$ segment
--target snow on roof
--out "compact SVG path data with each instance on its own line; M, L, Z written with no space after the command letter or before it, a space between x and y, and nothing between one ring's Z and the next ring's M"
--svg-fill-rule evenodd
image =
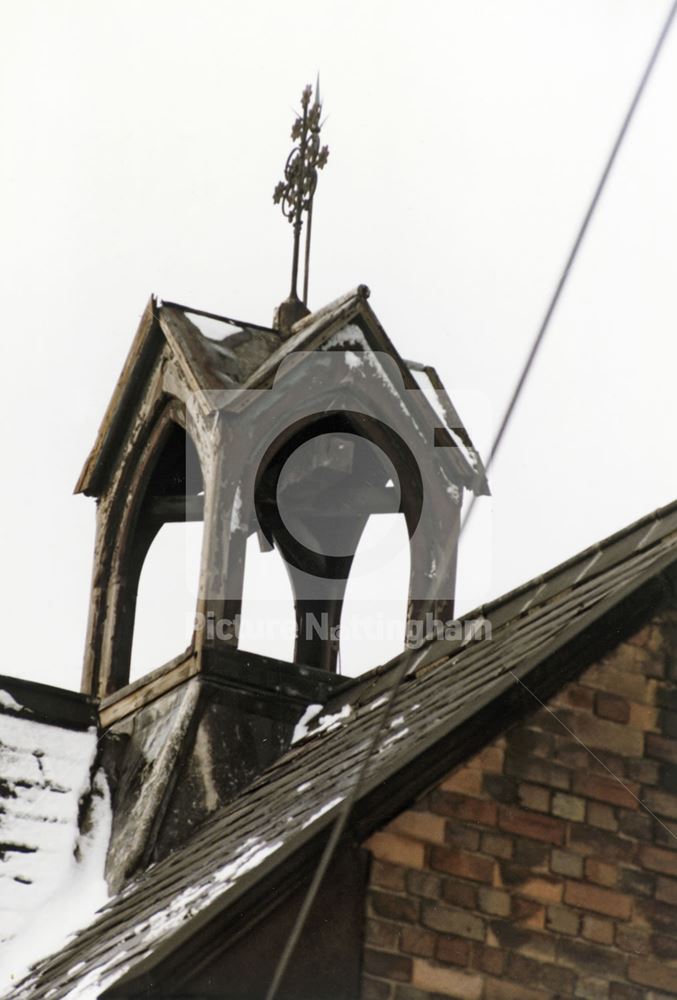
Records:
M55 950L69 934L88 923L95 909L107 899L103 870L110 827L109 791L101 774L92 785L91 772L96 752L97 738L94 728L79 731L38 721L6 691L0 691L0 993L23 976L29 965ZM87 834L81 833L79 820L82 807L91 796Z
M219 908L240 906L244 893L331 823L354 782L356 766L370 743L397 660L360 679L351 689L339 692L325 707L323 719L332 721L306 733L231 803L214 813L182 847L141 874L103 908L100 914L63 949L41 963L14 992L14 1000L92 1000L126 975L134 976L144 959L165 955ZM592 564L590 549L483 609L492 624L491 641L439 640L427 647L423 662L418 655L410 659L415 672L407 676L396 696L386 734L369 763L360 799L376 794L406 766L418 771L420 758L439 745L444 745L444 763L448 767L448 736L473 719L486 731L482 709L508 691L610 611L613 601L622 599L677 562L677 502L599 544L603 556ZM647 525L656 518L661 523L648 544ZM471 743L458 741L458 761ZM405 790L408 797L414 792L410 782ZM392 784L387 797L392 804Z

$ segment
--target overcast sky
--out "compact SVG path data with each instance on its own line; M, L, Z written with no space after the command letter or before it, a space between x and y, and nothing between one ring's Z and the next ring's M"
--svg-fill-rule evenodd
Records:
M519 371L580 219L668 6L667 0L445 0L409 2L271 3L56 0L2 0L0 38L3 357L2 372L2 672L74 688L79 686L91 569L95 501L71 494L150 294L265 324L288 289L291 229L270 199L289 148L289 128L302 86L321 72L330 160L320 179L314 221L310 305L316 308L359 283L370 285L372 306L403 356L435 364L478 445L484 448ZM668 40L491 478L493 494L467 534L458 588L463 611L505 591L677 496L675 363L677 359L677 29Z

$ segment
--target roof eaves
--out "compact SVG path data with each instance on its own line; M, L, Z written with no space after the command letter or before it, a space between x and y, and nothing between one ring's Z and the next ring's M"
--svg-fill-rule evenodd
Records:
M588 657L598 652L587 638L601 620L619 604L635 597L636 593L677 561L677 553L673 550L665 553L644 577L630 582L601 601L590 614L575 619L562 631L554 635L549 642L526 658L516 668L489 681L474 698L462 704L450 725L448 721L431 728L415 747L391 758L383 771L374 770L366 781L349 823L352 833L361 841L405 805L393 799L389 784L401 771L441 745L446 745L450 735L463 727L473 728L473 720L483 719L472 740L464 738L455 742L458 759L451 762L448 754L439 755L437 769L426 773L425 781L432 781L458 764L495 735L486 726L484 719L485 710L513 690L517 691L519 701L524 680L543 667L557 654L562 661L561 672L549 670L545 672L543 681L523 689L539 701L534 689L546 696L541 684L545 683L558 689L579 669L578 660L561 655L578 640L579 651ZM138 983L139 975L156 967L165 958L202 931L218 915L239 904L248 893L282 865L287 864L313 840L318 854L343 804L338 803L307 828L298 831L258 867L239 879L233 887L159 943L152 953L130 969L109 994L115 997L117 988L129 982ZM403 797L411 797L414 793L408 785ZM618 635L614 627L610 632L612 638ZM369 806L361 808L360 804L370 800Z
M157 321L156 298L151 295L142 315L136 334L102 421L94 445L87 458L74 489L75 494L83 493L89 496L100 495L106 465L110 452L116 450L122 433L122 418L139 390L157 346L157 339L152 333L160 333Z

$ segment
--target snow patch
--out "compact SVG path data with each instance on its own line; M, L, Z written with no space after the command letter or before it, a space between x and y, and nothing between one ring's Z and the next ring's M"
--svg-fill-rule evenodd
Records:
M25 707L20 704L7 692L3 690L0 690L0 707L14 711L19 711Z
M322 709L322 705L309 705L302 717L296 725L292 739L292 745L309 735L313 736L321 732L331 731L338 727L342 722L350 716L353 710L351 705L344 705L339 712L321 716L317 724L309 728L311 723Z
M209 877L207 881L191 886L173 898L169 905L140 921L131 931L129 940L134 943L133 956L135 963L150 953L153 942L171 933L192 916L205 908L216 898L233 886L237 880L247 872L255 868L283 845L282 839L268 843L251 837L243 845L238 856L225 864ZM65 995L64 1000L94 1000L129 969L131 961L120 961L128 952L120 951L104 963L93 968Z
M296 725L292 737L292 745L304 738L308 733L308 725L310 721L316 717L323 707L321 704L310 704L306 709L304 713Z
M344 796L337 796L318 809L313 815L303 822L302 829L306 829L308 827L323 815L328 812L341 802L343 801Z
M336 714L330 714L320 717L318 725L312 729L313 734L322 731L329 731L338 727L342 721L348 718L351 714L353 710L351 705L347 704Z
M103 772L99 770L92 783L91 825L86 833L79 835L75 850L60 868L60 879L49 897L39 909L34 909L21 931L7 944L6 953L0 957L0 994L20 981L35 962L62 949L73 935L92 921L95 913L110 898L104 876L105 859L110 835L112 816L108 787ZM53 852L46 851L40 860L46 874L52 877L58 861ZM35 863L31 869L31 876L40 878Z

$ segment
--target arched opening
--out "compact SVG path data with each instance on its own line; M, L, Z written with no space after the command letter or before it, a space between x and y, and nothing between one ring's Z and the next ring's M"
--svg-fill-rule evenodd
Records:
M409 536L418 522L422 501L419 469L409 447L377 419L349 411L341 411L319 418L303 419L283 431L271 445L257 472L255 499L257 519L268 545L279 549L290 577L296 617L295 662L329 671L349 669L353 674L402 650L408 597ZM348 621L353 637L346 642L347 663L338 664L340 621ZM383 578L383 565L392 561L393 551L402 549L397 570L386 582ZM353 597L353 612L346 618L341 614L347 586ZM373 600L374 592L384 594L377 609ZM371 525L365 542L362 537L367 525ZM356 569L353 560L359 551L361 555ZM409 484L406 492L401 489L401 482Z
M117 650L118 660L114 688L136 679L178 655L189 646L192 638L197 599L204 510L204 483L197 450L191 437L179 423L170 419L162 435L161 442L148 470L147 481L128 548L125 552L121 575L124 585Z
M164 523L151 545L143 564L137 592L136 608L129 681L133 681L173 658L190 645L194 627L203 527L200 522L184 523Z
M277 547L262 552L256 533L247 538L242 604L238 637L238 649L289 661L294 659L295 631L294 599L287 569Z
M356 676L371 668L387 661L404 650L410 571L410 545L405 516L399 512L370 515L357 547L346 589L341 618L339 667L341 675Z

